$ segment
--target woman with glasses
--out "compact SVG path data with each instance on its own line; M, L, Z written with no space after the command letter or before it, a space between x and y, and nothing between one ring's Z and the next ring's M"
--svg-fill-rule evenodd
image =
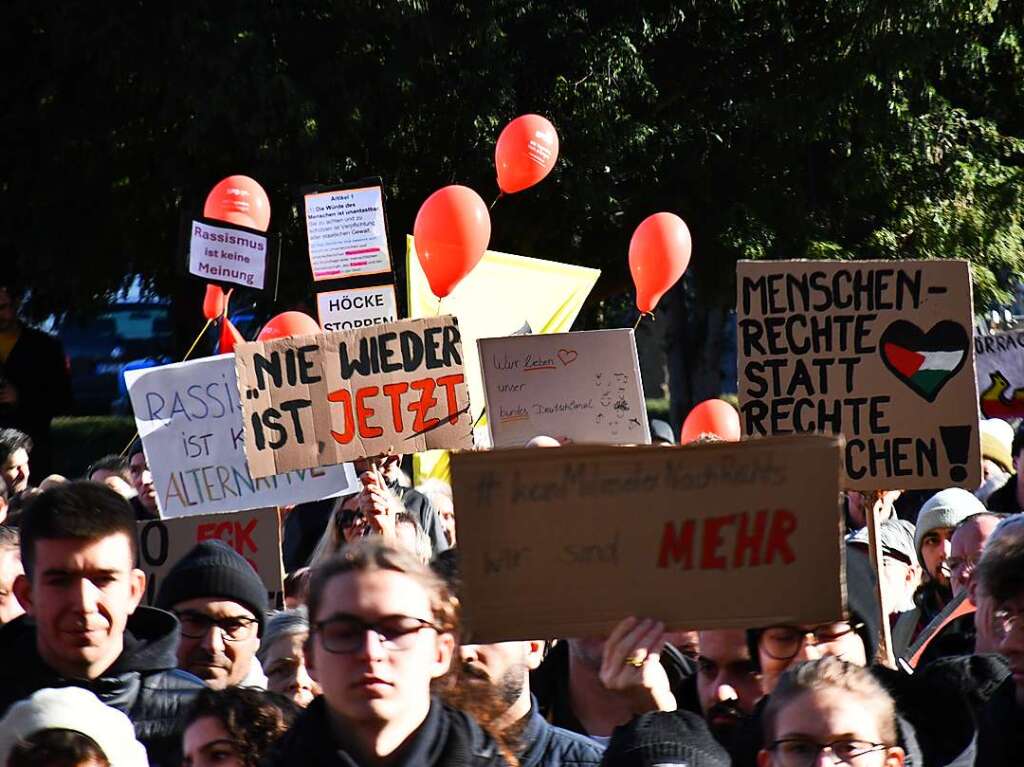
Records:
M458 624L457 601L443 580L409 552L389 547L377 537L345 545L338 556L313 569L307 601L310 629L305 655L308 668L322 690L279 744L267 764L283 765L499 765L515 763L471 715L448 706L431 693L436 682L448 674L457 645ZM482 721L491 721L501 713L496 697L494 706L469 704Z
M758 767L815 767L823 763L859 767L903 767L906 753L898 746L895 708L892 698L867 669L833 656L826 656L821 659L800 664L785 673L780 679L764 713L765 744L758 756Z
M779 625L753 631L750 635L757 647L751 647L751 656L758 659L765 693L770 694L783 673L795 663L830 656L834 656L861 666L867 665L873 643L864 622L854 617L849 620L816 625Z

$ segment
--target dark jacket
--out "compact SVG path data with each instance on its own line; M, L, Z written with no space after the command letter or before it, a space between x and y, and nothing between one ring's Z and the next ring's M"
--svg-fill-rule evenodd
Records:
M519 739L521 746L518 755L521 767L591 767L599 764L604 750L599 744L587 737L550 724L541 716L536 698L533 698L533 702L527 723Z
M340 498L329 498L299 504L288 514L283 527L282 550L284 569L288 573L307 565L311 556L327 527L333 510Z
M1005 680L992 696L981 713L978 731L976 766L981 767L1019 767L1024 759L1024 708L1018 705L1016 699L1016 686L1012 677Z
M403 487L395 483L389 485L389 489L401 499L407 511L416 518L420 525L430 538L432 549L435 554L448 549L449 545L445 536L438 512L425 495L413 489Z
M1013 474L1007 480L1005 484L989 495L985 505L992 513L1015 514L1024 511L1019 502L1016 493L1018 481L1018 474Z
M100 677L92 681L64 678L45 664L36 649L36 630L34 622L25 615L0 628L0 656L6 660L0 667L0 717L13 704L40 689L52 687L79 686L92 692L104 703L125 713L133 723L137 737L146 747L152 764L176 766L180 763L181 734L180 715L203 685L199 679L188 673L177 669L176 653L179 636L177 619L171 614L154 608L139 607L128 621L123 652L111 667Z
M477 767L500 767L506 764L493 740L465 713L449 707L434 699L424 723L393 756L392 767L459 767L466 765ZM261 767L357 767L362 763L351 743L339 742L332 731L325 702L322 696L314 700L261 763Z

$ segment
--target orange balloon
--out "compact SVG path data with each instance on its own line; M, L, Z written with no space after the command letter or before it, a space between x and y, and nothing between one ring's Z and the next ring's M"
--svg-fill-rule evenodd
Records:
M212 321L220 317L224 312L226 305L226 301L224 292L218 285L208 284L206 287L206 291L203 304L203 314L206 319Z
M708 399L695 406L686 417L683 423L680 438L680 445L694 441L703 434L713 434L725 441L733 442L739 441L741 434L739 415L733 406L721 399Z
M497 141L495 152L495 161L499 189L506 194L511 194L535 185L548 175L554 166L559 152L559 139L554 126L545 118L535 114L527 114L514 119L504 128Z
M491 230L490 216L486 205L477 193L465 186L451 185L434 192L421 206L414 222L414 238L417 255L434 295L440 298L447 296L455 287L479 262L488 246Z
M322 332L318 323L310 316L301 312L293 311L286 311L271 318L261 330L256 341L266 341L295 336L317 334Z
M216 184L207 197L204 207L203 215L207 218L220 220L261 231L266 231L269 225L271 213L269 200L265 191L258 182L248 176L235 175L225 178Z
M244 341L243 337L227 317L224 316L221 327L219 349L220 353L232 353L236 344Z
M692 245L690 233L684 221L676 215L668 212L659 212L648 217L637 227L631 239L629 249L629 266L637 291L636 305L641 312L651 312L664 294L681 278L689 263Z

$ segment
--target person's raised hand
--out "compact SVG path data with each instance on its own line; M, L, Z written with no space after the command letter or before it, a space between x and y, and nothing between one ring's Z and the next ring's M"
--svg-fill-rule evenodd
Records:
M608 689L624 695L631 701L635 714L656 710L674 711L678 704L671 690L667 675L660 661L660 654L666 643L664 624L658 621L628 617L615 627L604 644L600 674L601 683Z

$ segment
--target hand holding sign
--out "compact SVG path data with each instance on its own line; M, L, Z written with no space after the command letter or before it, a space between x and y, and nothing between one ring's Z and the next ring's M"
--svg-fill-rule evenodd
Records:
M640 620L629 616L616 626L604 644L600 673L601 682L608 690L620 693L630 700L634 714L655 710L674 711L677 707L677 702L670 688L668 677L660 661L660 654L666 644L665 625L661 622L648 619Z

